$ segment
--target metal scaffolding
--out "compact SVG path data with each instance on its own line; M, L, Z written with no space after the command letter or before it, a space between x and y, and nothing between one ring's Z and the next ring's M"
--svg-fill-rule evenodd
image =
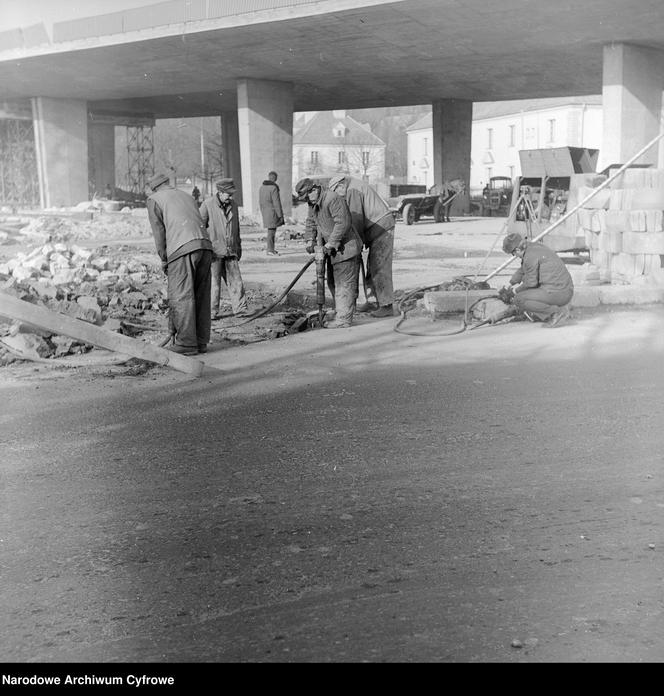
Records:
M143 194L147 182L154 173L154 139L153 126L127 126L127 157L128 161L127 180L130 191L137 194Z
M25 119L0 119L0 204L16 208L26 208L39 207L40 203L39 183L33 121Z

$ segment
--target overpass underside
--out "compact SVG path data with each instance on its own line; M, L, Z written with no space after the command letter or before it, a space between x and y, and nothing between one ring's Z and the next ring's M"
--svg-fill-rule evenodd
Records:
M8 97L0 106L0 119L23 123L0 130L0 147L14 170L19 150L36 175L21 188L38 193L41 206L72 205L89 198L91 188L114 183L114 128L118 125L147 130L159 118L219 115L222 121L224 175L235 177L246 213L258 210L258 188L269 170L278 170L284 192L292 183L293 112L431 103L433 112L435 183L459 177L469 181L472 102L603 93L604 119L600 167L625 161L660 132L664 83L664 10L660 1L587 0L579 8L537 0L488 4L483 0L246 0L242 6L217 0L178 0L158 4L159 12L144 8L54 25L53 38L34 45L7 45L0 34L0 91ZM646 153L640 162L662 166L662 147ZM25 142L23 147L7 146L12 139ZM142 165L151 174L149 159ZM286 210L291 197L283 195Z

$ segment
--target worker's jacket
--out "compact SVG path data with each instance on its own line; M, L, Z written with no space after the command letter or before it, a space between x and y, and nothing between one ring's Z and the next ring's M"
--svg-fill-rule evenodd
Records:
M150 195L147 200L146 205L158 255L164 264L186 253L200 249L211 249L209 236L202 219L197 204L191 196L183 191L168 187L162 187Z
M222 258L236 255L239 261L242 254L238 207L234 199L229 199L227 207L223 207L217 194L207 199L202 203L200 210L203 223L207 226L212 244L214 258Z
M259 205L263 220L263 226L269 229L278 227L284 224L284 219L279 187L276 183L270 180L264 180L259 190Z
M395 217L390 211L388 205L377 192L377 191L363 181L346 176L347 185L346 198L351 214L353 226L360 236L364 244L368 246L386 231L395 228Z
M564 263L552 249L538 242L526 242L521 267L513 275L510 281L512 285L521 284L515 289L517 293L524 290L534 288L540 288L552 290L562 290L573 289L573 283L572 278Z
M310 204L305 226L305 239L316 241L318 231L320 231L324 243L335 248L337 252L332 259L333 264L347 260L361 254L362 242L360 237L353 227L351 215L346 200L328 189L321 189L321 196L318 202L314 204Z

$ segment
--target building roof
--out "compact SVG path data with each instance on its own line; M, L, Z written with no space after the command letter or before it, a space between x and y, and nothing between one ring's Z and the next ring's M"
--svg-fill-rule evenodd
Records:
M347 145L364 146L385 146L385 142L350 116L340 116L330 111L319 112L314 116L300 129L294 133L293 140L294 145L324 145L337 143L340 136L335 136L338 126L342 126L344 130L343 142Z
M587 95L574 97L533 99L495 102L478 102L473 104L473 120L489 119L524 112L543 110L573 105L591 104L592 105L602 105L602 95ZM407 132L432 128L432 114L428 113L416 121L407 128Z

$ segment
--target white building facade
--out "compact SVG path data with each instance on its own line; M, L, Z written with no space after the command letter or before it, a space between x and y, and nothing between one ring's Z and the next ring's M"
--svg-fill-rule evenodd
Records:
M385 180L385 143L363 125L346 115L344 110L331 112L316 112L304 114L295 123L293 139L293 161L292 174L294 182L306 176L331 176L343 174L364 180L374 186L383 185Z
M470 190L481 190L492 176L507 176L513 179L521 174L519 151L524 150L571 146L600 149L602 137L602 109L601 96L529 100L506 102L476 103L473 108ZM431 114L420 119L407 129L408 184L433 185L433 132Z

